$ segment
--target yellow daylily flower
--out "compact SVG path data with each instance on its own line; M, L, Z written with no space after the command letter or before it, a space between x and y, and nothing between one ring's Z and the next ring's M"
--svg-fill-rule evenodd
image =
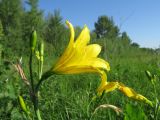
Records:
M152 102L142 95L137 93L131 88L124 86L121 82L119 85L119 90L123 93L128 97L136 100L142 101L152 106Z
M99 72L101 76L101 83L98 88L97 91L98 95L101 96L103 92L110 92L118 88L120 91L128 97L136 100L142 101L152 106L153 106L152 103L152 102L142 95L137 93L131 88L127 87L121 83L117 82L107 82L107 76L105 72L103 71L99 71Z
M107 76L105 72L104 71L100 71L101 75L101 83L98 88L97 90L98 94L98 95L102 95L103 92L110 92L118 88L119 86L118 82L107 82Z
M92 44L88 45L88 44L90 40L90 34L89 29L85 25L77 40L74 40L75 33L72 24L68 21L66 21L66 23L70 30L70 40L68 46L64 52L55 65L55 66L52 67L51 71L58 74L71 74L89 72L98 72L98 70L105 70L109 71L110 70L110 66L109 63L102 59L97 57L99 54L101 50L101 46L97 44Z

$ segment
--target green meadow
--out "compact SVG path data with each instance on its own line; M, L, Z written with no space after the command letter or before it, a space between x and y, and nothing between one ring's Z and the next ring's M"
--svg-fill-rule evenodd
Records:
M97 96L97 89L101 81L101 79L98 73L63 74L55 74L44 80L35 96L38 97L38 107L40 114L42 120L160 120L160 48L156 49L146 48L141 48L138 43L133 42L126 32L120 32L120 28L117 27L112 17L105 15L100 15L95 22L95 26L94 30L90 30L90 44L99 44L102 48L99 57L110 63L110 71L106 71L107 77L107 81L112 82L117 82L125 84L127 87L131 88L139 94L144 96L154 104L151 106L143 101L130 98L125 95L117 89L107 93L104 91L101 96ZM38 8L38 0L28 0L29 10L25 10L21 0L1 0L0 3L0 120L40 120L37 116L34 107L34 94L30 85L27 85L22 76L26 78L27 80L31 84L30 65L32 64L32 75L35 84L39 82L39 59L37 59L37 54L33 51L32 58L32 63L30 60L33 36L32 31L36 29L37 35L37 40L35 50L40 52L39 47L42 41L44 42L43 69L43 74L52 67L54 66L67 47L70 39L70 33L69 29L66 25L60 11L56 10L52 13L50 13L45 17L44 12ZM75 41L83 29L83 26L74 26L75 32ZM19 63L21 67L24 75L20 75L16 67ZM108 106L113 104L117 109ZM21 102L19 96L23 97Z

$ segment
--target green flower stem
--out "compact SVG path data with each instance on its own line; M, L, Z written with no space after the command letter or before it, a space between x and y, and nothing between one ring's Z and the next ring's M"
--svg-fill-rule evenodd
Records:
M52 75L55 73L52 73L54 72L48 71L47 72L43 74L41 78L35 88L35 93L37 93L39 89L39 88L43 81L47 79Z
M38 93L35 93L34 100L34 110L36 115L38 119L38 120L42 120L40 114L40 112L38 106Z
M41 79L43 70L43 60L41 60L41 58L38 60L38 75L39 81ZM43 56L39 56L41 57Z
M36 93L34 86L33 74L32 67L32 60L34 51L32 50L31 49L29 64L30 77L31 81L31 88L32 96L31 94L33 104L34 106L34 110L38 120L42 120L40 114L38 107L38 95L37 94L38 90Z
M40 66L39 77L39 81L41 79L42 75L43 65L43 61L40 60Z
M32 96L32 101L34 108L35 113L38 120L42 120L40 114L40 112L38 106L38 94L34 92Z
M33 55L33 51L32 49L30 55L29 66L30 76L31 84L32 92L34 92L34 84L33 77L32 72L33 74L32 67L32 59Z

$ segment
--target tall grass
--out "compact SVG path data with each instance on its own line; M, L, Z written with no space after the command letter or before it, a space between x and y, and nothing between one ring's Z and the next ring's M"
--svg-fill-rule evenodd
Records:
M89 103L92 98L96 93L96 89L100 82L100 79L98 75L88 74L82 74L78 75L69 75L65 76L61 75L52 77L45 82L44 83L41 88L41 92L39 93L40 99L40 108L43 120L83 120L88 119L88 115L87 110ZM157 76L158 83L157 81L158 98L160 98L160 86L159 82L160 78L160 68L158 64L160 61L160 56L153 52L147 51L129 46L127 48L123 48L120 42L103 39L98 41L103 47L102 57L108 60L111 66L111 70L108 74L108 81L117 81L122 82L131 87L151 100L153 100L152 93L153 89L150 82L145 74L145 70L149 70L149 71ZM26 119L22 113L17 100L17 96L22 93L28 106L31 107L30 104L29 96L24 94L27 90L24 86L23 82L18 76L14 69L9 61L13 62L17 60L9 58L8 60L4 59L1 64L0 74L1 78L0 83L0 119L8 120L11 119L15 120L22 119ZM123 114L117 116L113 110L109 109L101 109L91 118L94 120L98 120L102 119L106 120L123 120L121 119L130 120L136 117L136 120L148 119L152 119L152 109L148 109L147 105L131 100L123 95L117 91L113 91L113 92L105 94L103 100L102 98L101 104L112 104L117 106L123 109ZM59 52L56 57L55 52L52 46L49 46L46 42L46 48L44 64L44 71L48 69L57 59L61 53ZM22 55L23 61L23 66L25 73L28 73L28 58L26 54Z

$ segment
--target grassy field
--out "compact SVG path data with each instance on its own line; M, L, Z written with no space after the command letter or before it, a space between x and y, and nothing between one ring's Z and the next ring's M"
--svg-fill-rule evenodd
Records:
M96 90L100 82L100 78L98 74L93 74L89 74L67 75L56 75L51 77L43 83L40 89L39 96L39 107L41 115L44 120L51 120L55 119L60 120L85 120L89 119L96 120L134 120L145 120L158 119L160 118L160 114L157 114L157 118L155 118L155 105L153 108L146 104L142 102L131 99L125 96L120 92L116 90L112 92L104 94L102 99L95 103L90 103L92 99L96 94ZM111 71L107 73L108 77L108 81L115 81L122 82L126 85L132 88L137 92L145 96L150 100L154 102L156 98L159 99L160 97L160 86L159 82L160 74L160 66L159 68L160 60L160 56L154 52L150 52L137 48L133 48L128 51L121 52L121 54L118 54L118 50L112 51L111 46L110 45L110 49L103 50L100 56L105 59L109 62L111 67ZM31 113L34 113L33 107L30 99L29 92L26 86L13 66L11 62L15 63L18 56L12 58L7 59L7 58L2 59L1 64L0 74L1 78L0 85L0 119L7 120L11 119L16 120L27 119L25 114L22 110L18 102L18 96L22 95ZM51 67L58 57L59 56L54 56L54 50L49 50L45 52L44 67L44 72ZM95 108L103 104L111 104L120 108L124 111L118 115L117 115L115 111L109 108L100 108L93 114ZM155 99L155 95L154 88L153 86L145 73L146 70L150 71L152 74L156 75L156 85L157 95ZM26 74L27 78L29 78L29 74L28 65L29 58L25 55L22 56L24 73ZM37 67L36 61L34 61L34 71ZM100 45L104 40L98 41ZM34 72L35 76L38 73Z

